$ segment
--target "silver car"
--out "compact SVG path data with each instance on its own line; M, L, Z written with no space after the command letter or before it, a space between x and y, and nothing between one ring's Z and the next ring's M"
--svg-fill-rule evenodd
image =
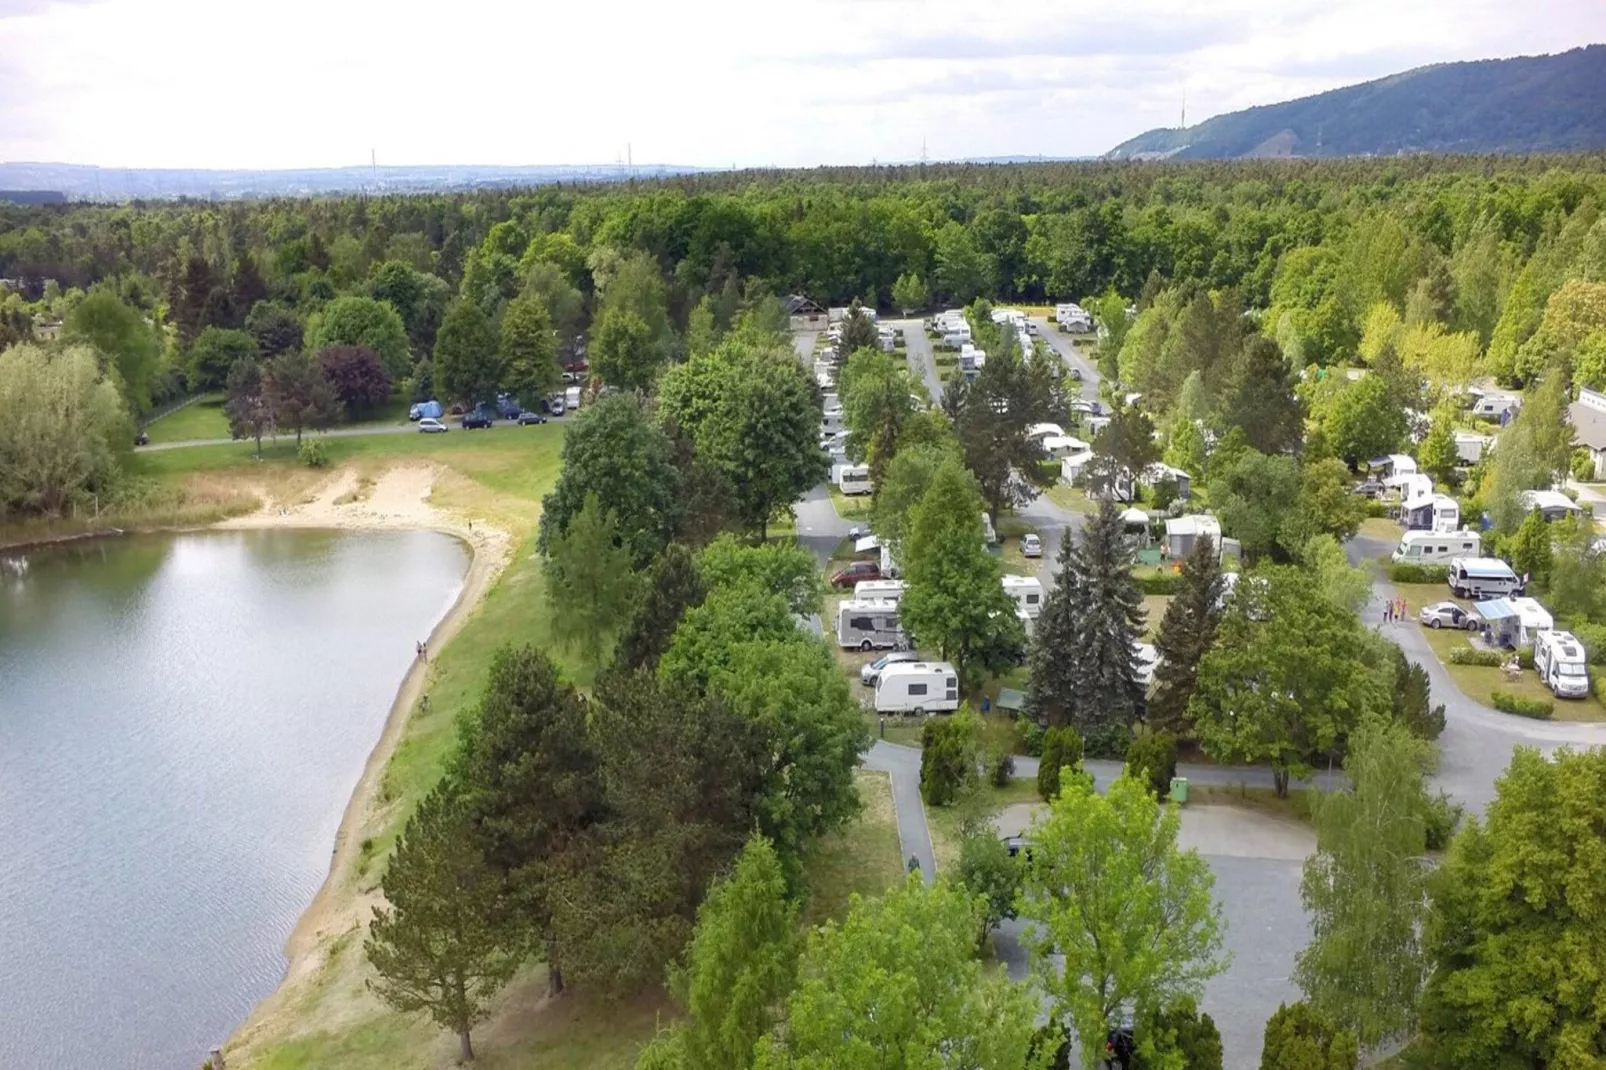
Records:
M1028 533L1022 537L1021 551L1025 558L1038 558L1042 556L1042 545L1039 535Z
M882 655L873 661L863 666L861 670L861 683L868 687L875 687L882 671L888 664L915 662L920 660L921 656L916 651L892 651Z
M1419 613L1419 622L1428 627L1436 629L1447 627L1471 631L1477 631L1482 625L1482 621L1476 614L1470 613L1454 602L1444 601L1423 607Z

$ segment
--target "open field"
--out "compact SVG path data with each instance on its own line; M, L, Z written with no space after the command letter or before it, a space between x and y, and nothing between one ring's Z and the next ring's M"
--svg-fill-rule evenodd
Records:
M152 444L224 437L229 435L228 420L223 410L224 396L220 393L205 395L182 408L159 418L147 425L144 429Z

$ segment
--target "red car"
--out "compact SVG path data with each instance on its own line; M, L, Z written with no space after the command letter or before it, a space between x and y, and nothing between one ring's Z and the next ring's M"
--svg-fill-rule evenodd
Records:
M850 564L835 574L830 580L833 587L852 587L858 582L866 580L877 580L881 578L881 571L878 563L871 561L857 561Z

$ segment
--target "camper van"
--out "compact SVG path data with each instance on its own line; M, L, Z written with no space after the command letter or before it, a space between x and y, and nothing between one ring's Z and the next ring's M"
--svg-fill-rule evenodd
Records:
M570 386L564 392L564 400L566 410L572 412L580 410L582 402L582 392L580 387L576 386Z
M837 637L842 649L899 649L907 644L901 626L897 601L886 599L862 599L855 598L841 603L838 608Z
M959 703L958 677L954 666L945 662L912 662L889 664L883 668L876 685L875 710L881 713L913 713L920 714L958 710Z
M1477 558L1481 552L1481 535L1469 529L1447 533L1440 533L1425 531L1412 531L1405 533L1399 545L1391 556L1393 561L1400 563L1425 564L1448 564L1456 558Z
M1580 641L1572 633L1561 631L1542 631L1536 636L1533 648L1534 668L1540 679L1558 698L1584 698L1589 692L1589 681L1585 651Z
M1447 583L1457 597L1477 599L1500 598L1522 593L1523 583L1506 563L1497 559L1477 557L1463 557L1451 560L1447 576Z
M864 495L871 494L873 489L870 477L870 468L866 465L843 465L840 470L838 481L839 488L844 495Z
M1015 602L1019 610L1024 612L1028 617L1035 618L1040 614L1044 599L1044 588L1039 578L1006 574L1002 578L1003 587Z
M855 600L884 600L896 603L900 600L906 588L906 583L895 579L859 580L855 585L853 596Z

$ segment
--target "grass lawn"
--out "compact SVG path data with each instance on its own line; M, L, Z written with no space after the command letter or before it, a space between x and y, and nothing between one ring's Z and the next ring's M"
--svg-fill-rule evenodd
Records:
M1047 498L1063 508L1080 512L1095 512L1097 508L1083 489L1061 483L1057 483L1046 491Z
M1435 630L1412 623L1397 626L1419 628L1458 688L1474 701L1492 706L1492 692L1498 690L1523 698L1553 702L1555 720L1592 722L1606 721L1606 708L1594 695L1579 699L1560 699L1555 697L1532 670L1524 670L1516 680L1508 680L1500 668L1492 666L1461 665L1451 664L1449 660L1451 650L1470 646L1466 633L1442 629Z
M847 496L835 484L829 486L829 493L838 516L845 520L867 524L871 516L873 499L871 495Z
M816 848L807 861L809 899L802 918L810 924L844 916L852 894L867 896L879 894L903 879L904 871L888 774L860 770L855 776L864 806L858 819L841 832L825 838Z
M1143 605L1147 615L1145 635L1145 639L1151 641L1157 635L1166 610L1172 600L1173 596L1167 595L1143 595Z
M1377 517L1370 517L1362 521L1359 530L1359 534L1373 538L1397 543L1404 531L1403 527L1395 521L1387 518Z
M1311 800L1314 793L1309 790L1292 789L1287 798L1278 798L1274 789L1248 786L1216 787L1189 784L1187 804L1225 805L1256 811L1309 823L1311 819Z
M150 423L145 429L152 443L162 443L215 438L226 438L229 434L228 420L223 411L224 396L220 393L206 395L191 403Z

